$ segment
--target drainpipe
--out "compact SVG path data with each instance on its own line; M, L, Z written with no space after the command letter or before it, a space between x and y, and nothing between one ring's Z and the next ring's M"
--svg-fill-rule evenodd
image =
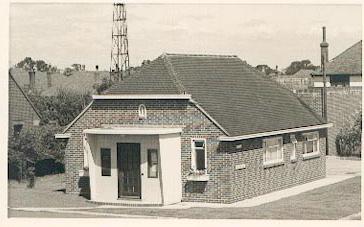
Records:
M326 76L326 65L328 61L328 48L329 44L326 41L326 28L325 26L322 28L323 32L323 40L320 45L321 49L321 66L323 78L323 82L322 99L322 116L326 124L328 122L327 111L327 101ZM328 155L328 137L326 132L326 155Z

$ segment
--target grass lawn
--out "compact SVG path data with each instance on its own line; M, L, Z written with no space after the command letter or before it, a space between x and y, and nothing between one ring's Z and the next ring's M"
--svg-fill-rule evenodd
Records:
M10 181L8 186L9 192L9 207L70 207L90 207L89 211L98 212L121 214L183 218L207 219L314 219L339 219L354 214L359 213L361 209L361 195L360 176L356 177L334 184L319 188L297 195L269 203L254 207L246 208L200 208L178 209L136 208L96 208L97 204L88 203L86 199L75 194L66 194L63 192L64 186L62 183L63 174L39 178L37 179L35 188L31 189L26 188L26 184ZM103 216L75 214L57 213L18 211L9 209L9 217L95 217L99 218Z
M26 187L26 182L19 183L15 181L10 181L8 185L8 207L14 208L17 207L92 207L97 205L86 202L86 199L76 194L68 194L64 193L64 187L62 179L64 176L64 174L59 174L55 175L51 175L35 179L36 181L35 188L30 189Z
M170 217L183 218L208 219L309 219L318 220L339 219L361 211L361 195L360 176L358 176L341 182L316 189L294 196L286 198L273 202L254 207L246 208L200 208L180 209L166 210L168 209L139 208L135 209L129 208L93 209L92 211L112 213L123 214L144 215Z

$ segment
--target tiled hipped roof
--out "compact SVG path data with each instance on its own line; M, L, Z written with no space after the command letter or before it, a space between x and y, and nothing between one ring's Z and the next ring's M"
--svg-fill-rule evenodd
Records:
M359 41L334 58L329 62L328 63L326 67L327 71L327 75L351 75L362 74L362 41ZM318 73L314 73L314 75L321 75L321 72L316 72Z
M106 95L127 94L191 94L193 99L232 136L244 135L299 127L316 125L325 123L304 105L291 92L255 70L245 62L235 56L204 55L164 54L142 69L138 75L129 78L113 86L105 93Z

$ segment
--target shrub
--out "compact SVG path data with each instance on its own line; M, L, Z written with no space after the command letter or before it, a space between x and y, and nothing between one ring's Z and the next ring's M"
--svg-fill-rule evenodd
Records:
M64 154L65 142L55 139L54 134L60 130L59 127L44 125L46 126L34 127L29 129L25 129L20 132L20 134L13 136L9 137L8 152L8 160L9 166L12 166L16 173L22 175L17 177L21 179L25 176L29 177L33 174L28 171L34 171L34 169L28 167L33 167L38 162L42 160L49 159L53 159L57 162L63 164L64 160Z
M103 78L101 83L99 84L94 84L93 88L96 89L97 93L100 94L101 94L109 88L114 84L114 82L106 78Z
M351 126L347 126L342 128L336 137L336 142L335 140L337 153L341 156L357 156L361 157L361 144L362 122L362 113L360 112L355 118L354 124Z

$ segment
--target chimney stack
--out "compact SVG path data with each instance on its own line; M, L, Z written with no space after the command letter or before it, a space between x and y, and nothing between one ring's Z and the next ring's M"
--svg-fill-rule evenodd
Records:
M47 78L47 86L49 89L52 85L52 77L51 79L52 75L51 77L51 72L47 72L46 74Z
M322 116L325 122L328 122L327 111L327 101L326 82L326 67L328 60L328 48L329 44L326 41L326 28L324 27L322 28L323 32L323 40L320 45L321 49L321 68L323 79L322 99ZM328 146L328 138L327 129L326 132L326 155L330 154L329 153Z
M34 69L30 69L28 72L29 76L29 92L33 91L35 88L35 71Z
M322 28L323 32L323 40L320 45L321 49L321 68L323 79L322 101L322 116L325 121L327 121L327 107L326 80L326 67L328 60L328 48L329 44L326 41L326 28L324 27Z

